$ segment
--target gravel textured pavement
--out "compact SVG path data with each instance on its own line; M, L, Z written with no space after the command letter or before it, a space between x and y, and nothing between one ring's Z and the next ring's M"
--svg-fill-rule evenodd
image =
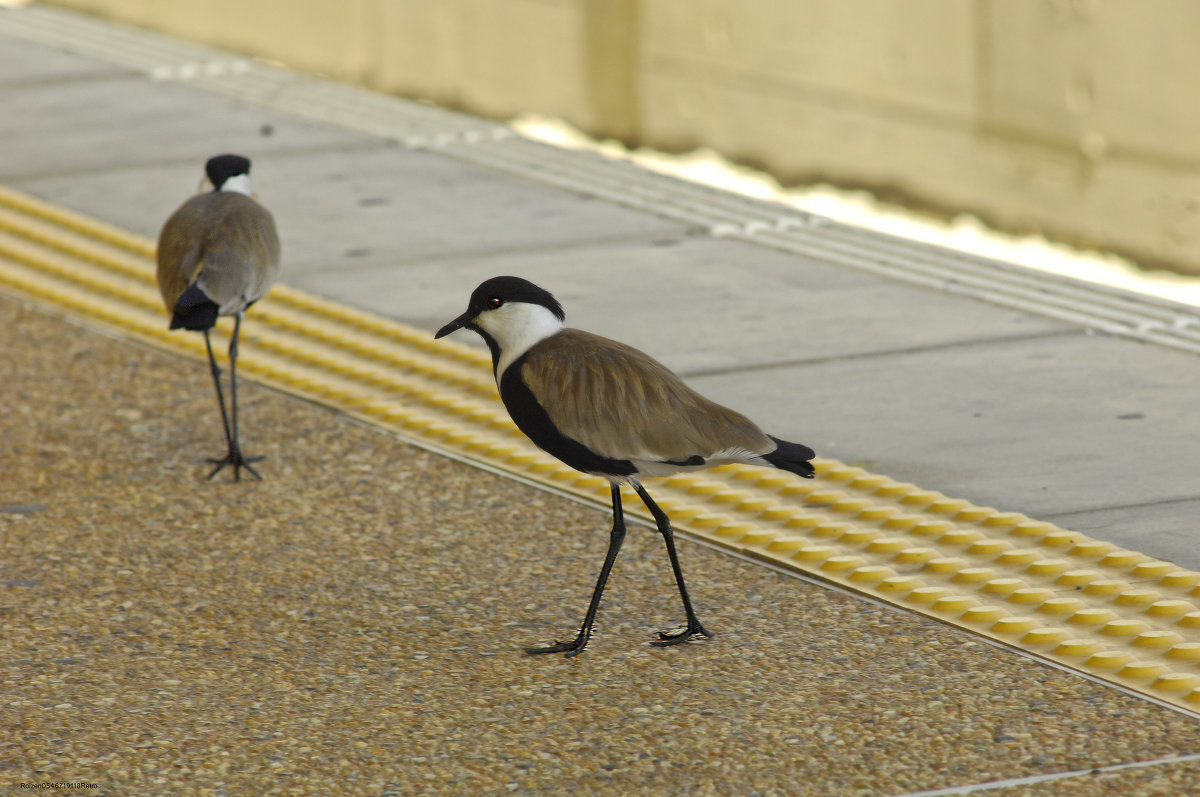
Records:
M268 457L259 467L266 480L231 483L228 471L207 482L205 458L224 450L207 366L107 336L0 295L0 668L0 789L19 794L22 784L57 781L97 784L88 794L549 794L890 795L1200 752L1200 729L1194 719L989 645L958 630L791 578L683 540L679 548L698 613L717 638L665 650L646 645L655 629L676 625L682 615L660 539L653 530L634 526L614 571L593 642L579 658L525 656L521 646L570 634L577 626L608 540L604 513L423 451L325 408L245 382L241 394L244 449ZM1001 795L1103 795L1200 793L1200 765L1193 762L992 792Z

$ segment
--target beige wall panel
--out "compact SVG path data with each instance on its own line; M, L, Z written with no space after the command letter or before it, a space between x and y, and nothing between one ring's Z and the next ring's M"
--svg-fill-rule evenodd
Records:
M923 205L951 214L970 211L1001 227L1022 232L1039 232L1083 247L1115 249L1155 264L1169 262L1196 272L1200 254L1200 175L1166 166L1108 159L1097 163L1070 149L986 135L972 135L949 126L930 126L918 118L875 115L869 107L820 108L778 95L749 95L742 90L699 85L679 78L659 76L642 84L646 102L694 109L690 113L660 114L642 130L649 143L670 147L698 140L748 163L768 157L773 170L785 180L868 186L888 196L896 191Z
M292 67L351 81L361 81L373 57L369 33L373 25L375 0L63 0L57 4L134 24L189 40L285 63Z
M571 0L508 0L498 3L493 0L464 0L464 12L461 18L463 47L461 51L464 102L488 115L511 115L540 105L548 113L578 118L580 114L580 89L584 64L581 56L582 18L581 3Z
M377 55L368 81L373 88L402 95L423 97L454 105L461 104L461 88L463 81L463 18L465 11L463 0L387 0L378 4L378 24L374 32L374 50Z
M775 0L643 0L641 30L642 68L647 71L691 72L715 81L753 86L769 85L776 90L809 94L831 103L876 102L884 109L895 107L959 116L972 112L975 74L975 12L973 3L938 0L811 0L807 2L779 2Z
M1104 2L1053 2L1049 0L992 0L987 6L988 99L985 104L987 123L1017 134L1032 135L1069 146L1081 146L1095 155L1121 149L1136 157L1175 157L1200 166L1200 46L1200 3L1190 0L1108 0Z

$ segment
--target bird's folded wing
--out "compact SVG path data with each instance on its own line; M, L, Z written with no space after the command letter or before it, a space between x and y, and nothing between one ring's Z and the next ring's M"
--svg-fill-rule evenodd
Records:
M717 404L700 395L659 362L630 346L579 330L567 329L531 348L522 366L521 376L559 431L606 458L684 462L698 456L706 460L715 455L736 450L754 455L771 451L775 445L756 425L741 414Z

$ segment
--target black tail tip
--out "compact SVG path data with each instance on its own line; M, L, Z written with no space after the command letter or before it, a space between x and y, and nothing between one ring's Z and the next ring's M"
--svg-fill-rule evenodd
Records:
M215 326L219 313L219 307L203 291L198 285L194 284L181 294L174 308L169 328L172 330L182 328L187 330L200 331L211 329Z
M763 456L763 459L776 468L788 471L805 478L811 479L815 477L815 468L809 460L815 457L815 453L812 449L805 445L782 440L768 435L776 444L775 450Z

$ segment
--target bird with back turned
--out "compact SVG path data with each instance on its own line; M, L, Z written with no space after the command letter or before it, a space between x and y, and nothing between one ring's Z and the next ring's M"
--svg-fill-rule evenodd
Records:
M241 155L225 154L207 160L204 179L212 188L185 201L167 220L160 233L156 252L158 285L171 320L170 328L203 332L224 428L227 450L226 456L208 460L215 466L208 475L210 479L226 466L231 466L235 482L239 480L241 468L262 479L252 464L264 457L248 457L240 450L236 369L240 328L245 310L266 294L277 277L280 259L280 244L273 217L252 195L249 175L250 161ZM209 335L221 315L235 317L228 353L230 361L230 404L227 411L219 369Z

